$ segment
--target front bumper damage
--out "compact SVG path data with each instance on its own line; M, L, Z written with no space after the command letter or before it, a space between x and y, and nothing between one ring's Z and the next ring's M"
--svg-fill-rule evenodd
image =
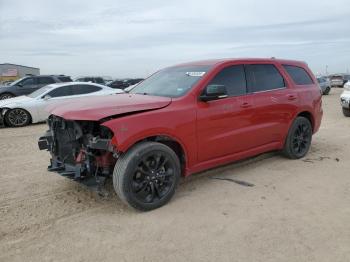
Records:
M57 173L62 176L78 182L102 194L106 192L104 188L106 180L111 176L115 162L118 157L118 152L111 143L111 137L102 137L92 134L73 121L67 121L58 118L54 119L52 118L48 121L50 129L42 136L38 139L38 146L40 150L45 150L49 151L51 155L50 164L48 167L48 171Z

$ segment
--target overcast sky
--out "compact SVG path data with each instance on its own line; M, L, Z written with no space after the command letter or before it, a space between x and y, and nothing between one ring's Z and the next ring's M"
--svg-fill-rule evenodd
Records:
M89 1L85 0L21 0L0 0L0 63L5 62L40 67L42 74L51 73L64 73L72 76L87 75L109 75L113 77L143 77L162 67L182 62L212 58L237 57L274 57L305 60L315 72L324 73L327 65L329 72L345 72L350 69L350 9L349 0L255 0L178 0L174 1L154 0L141 1L133 0L124 1L112 0Z

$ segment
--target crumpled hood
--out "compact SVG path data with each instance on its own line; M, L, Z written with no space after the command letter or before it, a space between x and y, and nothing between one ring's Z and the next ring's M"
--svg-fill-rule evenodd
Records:
M19 104L25 102L30 101L33 99L27 96L20 96L18 97L10 98L8 99L0 100L0 108L2 108L6 106L18 103Z
M68 120L86 120L97 121L110 116L114 116L132 112L143 111L162 108L165 107L171 103L171 98L136 94L117 94L115 95L96 97L86 97L72 100L67 102L63 102L57 105L47 109L50 113Z

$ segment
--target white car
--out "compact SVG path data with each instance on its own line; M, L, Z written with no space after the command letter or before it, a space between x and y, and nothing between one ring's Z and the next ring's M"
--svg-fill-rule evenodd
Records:
M49 113L46 108L58 105L60 103L70 101L74 102L74 98L78 98L92 96L99 96L116 94L120 93L124 93L124 91L120 89L114 89L106 86L93 83L81 82L68 82L66 83L58 83L45 86L26 96L22 96L3 100L0 100L0 124L4 124L8 126L19 127L34 123L45 121L49 115Z
M343 113L346 117L350 117L350 82L347 82L344 86L344 91L342 93L340 97L340 100L342 108Z

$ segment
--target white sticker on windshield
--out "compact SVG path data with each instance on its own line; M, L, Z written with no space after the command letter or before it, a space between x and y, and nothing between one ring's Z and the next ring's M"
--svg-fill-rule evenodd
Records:
M201 77L207 72L186 72L186 75L194 77Z

